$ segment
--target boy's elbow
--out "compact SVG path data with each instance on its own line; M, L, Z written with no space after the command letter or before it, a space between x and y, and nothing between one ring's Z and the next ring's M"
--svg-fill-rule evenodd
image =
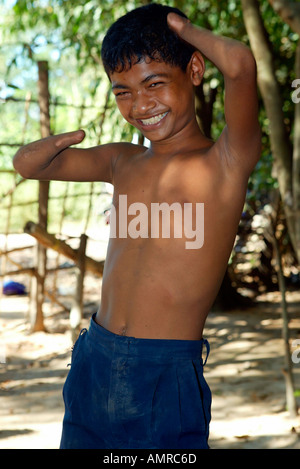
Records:
M256 78L256 62L254 57L251 51L247 46L241 45L236 50L232 51L231 64L232 62L231 73L231 79L239 79L247 77L251 79Z
M24 165L22 163L22 159L24 158L24 154L23 147L21 147L17 152L13 158L13 166L16 171L23 177L25 177L23 174Z
M242 54L241 55L240 60L240 64L241 72L244 73L251 73L255 75L256 75L256 62L253 54L251 50L247 47L245 47Z
M27 152L25 147L21 147L17 152L13 158L13 166L16 171L25 179L33 179L34 175L30 169L29 165L25 162L28 158L28 152Z

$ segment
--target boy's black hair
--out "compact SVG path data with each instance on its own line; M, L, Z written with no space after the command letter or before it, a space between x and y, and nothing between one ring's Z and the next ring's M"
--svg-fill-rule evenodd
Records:
M121 72L127 67L131 68L131 66L142 61L147 57L153 60L161 61L174 66L179 66L184 72L195 49L195 48L182 40L168 27L167 20L168 13L174 12L183 17L187 18L185 14L176 8L153 3L137 8L118 19L108 30L106 35L103 41L101 53L103 63L105 70L108 75L116 71Z

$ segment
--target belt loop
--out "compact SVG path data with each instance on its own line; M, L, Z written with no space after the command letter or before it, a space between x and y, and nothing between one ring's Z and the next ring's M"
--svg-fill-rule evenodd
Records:
M210 352L210 347L209 342L205 339L203 339L203 344L205 344L206 348L206 356L205 360L203 364L204 367L206 363Z

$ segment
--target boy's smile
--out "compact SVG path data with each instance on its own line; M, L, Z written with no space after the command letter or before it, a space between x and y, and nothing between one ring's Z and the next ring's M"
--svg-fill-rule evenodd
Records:
M145 119L140 119L140 120L142 124L147 126L152 125L158 124L160 122L165 118L168 113L168 110L167 112Z
M182 71L179 67L148 59L134 65L120 72L116 71L110 75L113 90L119 110L125 119L131 124L138 129L152 142L159 142L173 137L183 130L188 123L195 120L193 83L188 72Z

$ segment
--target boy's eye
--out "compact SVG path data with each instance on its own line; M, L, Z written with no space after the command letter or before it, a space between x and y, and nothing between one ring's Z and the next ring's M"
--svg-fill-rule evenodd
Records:
M118 97L123 97L129 94L129 92L127 91L123 91L121 92L115 93L115 96Z
M163 84L163 82L155 82L151 84L150 85L151 89L152 88L157 86Z

